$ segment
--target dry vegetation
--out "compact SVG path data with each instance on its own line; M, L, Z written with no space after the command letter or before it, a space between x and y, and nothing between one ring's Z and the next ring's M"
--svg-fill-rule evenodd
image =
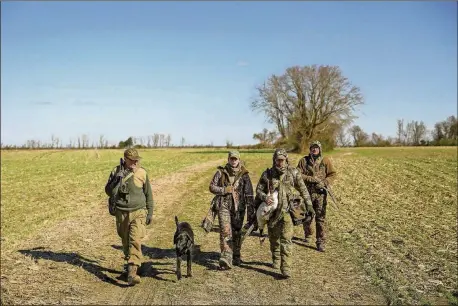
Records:
M144 248L143 284L131 288L119 277L123 262L113 219L108 215L103 187L109 171L118 163L122 150L78 151L2 152L1 265L2 304L308 304L438 304L457 303L457 224L457 157L456 148L375 148L338 150L332 156L340 175L334 189L340 204L339 212L328 206L329 250L324 254L314 251L314 245L295 240L294 259L296 263L293 278L285 281L276 279L279 273L266 265L270 260L268 244L260 246L256 236L248 238L242 250L244 264L229 271L217 271L218 232L212 232L206 235L198 226L207 209L212 196L208 191L208 183L218 164L222 164L226 155L224 151L206 150L145 150L140 153L145 156L143 164L151 176L156 204L153 223L149 228ZM175 214L194 225L197 243L194 261L194 277L177 282L174 274L175 262L172 242ZM255 185L261 173L271 162L271 152L242 152ZM302 238L302 228L295 227L296 236ZM300 156L291 155L291 161L295 166Z

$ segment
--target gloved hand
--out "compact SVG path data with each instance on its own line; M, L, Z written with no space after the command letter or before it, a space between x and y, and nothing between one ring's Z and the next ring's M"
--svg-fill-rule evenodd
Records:
M121 170L117 172L116 175L116 180L122 180L120 179L124 178L126 172L124 171L126 170Z
M315 186L317 189L321 189L326 188L325 183L321 181L320 182L315 185Z
M225 192L226 194L231 193L232 193L233 189L233 187L231 186L226 186L225 188Z
M149 211L146 218L146 225L149 225L150 224L152 220L153 212L151 211Z
M266 201L265 201L268 206L269 204L269 206L273 204L274 200L273 202L273 197L271 196L267 196L266 199Z

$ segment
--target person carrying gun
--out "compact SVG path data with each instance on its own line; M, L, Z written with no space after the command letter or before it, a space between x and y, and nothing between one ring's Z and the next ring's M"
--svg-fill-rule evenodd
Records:
M152 220L154 203L151 184L146 169L140 166L140 157L136 149L131 148L124 151L124 159L120 159L120 165L116 166L111 172L105 187L105 191L109 198L109 210L110 214L116 217L116 226L118 235L121 239L124 256L126 263L125 268L129 285L135 285L141 282L140 277L137 272L143 261L143 257L141 245L146 232L146 226L150 224Z
M240 159L240 152L231 150L228 154L228 159L225 166L219 166L210 183L209 190L212 194L216 195L212 202L212 207L208 213L212 215L209 219L205 218L201 226L207 231L211 226L217 211L219 221L220 235L220 246L221 252L219 262L220 268L224 270L231 269L233 265L237 266L241 264L241 237L246 208L251 206L253 201L253 188L249 173Z
M327 199L328 193L334 201L335 201L330 188L336 177L336 171L330 158L322 156L322 144L318 141L313 141L310 145L310 150L309 154L300 159L298 163L297 168L301 171L303 179L311 196L313 207L315 211L316 235L316 246L318 251L325 252L325 248L327 233L326 223L325 225ZM311 225L313 218L311 219L307 219L303 224L305 242L310 242L313 232Z

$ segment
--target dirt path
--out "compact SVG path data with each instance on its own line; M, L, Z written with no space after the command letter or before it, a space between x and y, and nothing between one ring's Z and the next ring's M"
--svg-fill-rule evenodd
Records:
M146 262L142 270L142 283L134 287L128 287L125 281L120 278L123 263L120 242L115 230L114 219L109 217L104 203L94 209L82 211L79 219L67 220L23 243L14 250L2 252L2 304L226 304L385 304L379 290L369 285L368 277L352 263L351 258L336 246L325 253L316 252L311 245L305 245L299 241L295 241L294 254L295 267L293 277L288 280L278 280L279 271L269 267L270 257L268 240L262 247L253 235L246 240L242 250L243 265L228 271L218 271L217 266L219 253L218 232L213 232L205 235L198 225L209 203L208 181L216 166L224 160L215 160L191 167L153 182L153 190L156 203L153 225L149 227L143 250ZM175 258L172 239L175 228L173 218L175 214L186 217L194 227L197 242L193 266L194 277L177 281L175 274ZM302 237L301 228L295 227L297 236ZM194 205L184 205L192 198Z

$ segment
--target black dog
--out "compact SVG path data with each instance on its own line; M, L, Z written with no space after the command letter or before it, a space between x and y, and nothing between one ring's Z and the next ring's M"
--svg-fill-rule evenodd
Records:
M186 254L187 256L187 276L192 278L192 251L194 244L194 236L193 231L191 225L187 222L178 222L178 218L179 217L175 216L176 230L174 237L174 243L176 252L177 260L177 267L176 274L179 281L182 277L181 270L181 266L182 256Z

